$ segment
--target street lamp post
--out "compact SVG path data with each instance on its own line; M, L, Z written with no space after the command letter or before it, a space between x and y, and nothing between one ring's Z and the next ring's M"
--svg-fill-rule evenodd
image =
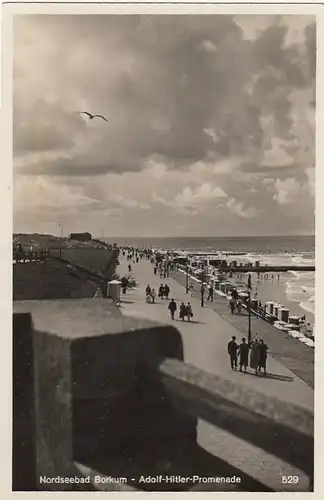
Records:
M249 294L248 297L248 344L250 347L251 343L251 292L249 289L248 294Z
M205 275L204 270L202 270L201 277L201 307L204 307L204 281Z
M189 268L188 267L188 263L186 266L186 294L188 294L189 290L189 281L188 272Z

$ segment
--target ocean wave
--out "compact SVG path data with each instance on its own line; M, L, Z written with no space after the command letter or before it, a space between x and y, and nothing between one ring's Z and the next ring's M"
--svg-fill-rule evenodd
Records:
M307 300L309 301L303 301L299 304L301 308L305 310L307 312L309 312L315 315L315 302L313 301Z
M287 253L269 254L252 253L250 252L241 259L251 262L259 261L261 265L278 266L282 265L283 266L291 264L300 265L315 265L315 256L313 252L311 252L308 254L302 253L298 254L294 253Z
M286 282L286 294L288 299L299 304L302 309L315 315L315 272L311 272L291 271L294 277L294 278Z
M291 270L286 275L288 278L286 282L282 283L285 288L285 293L288 300L296 303L306 312L314 314L315 312L315 272L310 272ZM315 265L315 256L314 252L292 253L281 253L271 254L253 253L251 252L239 258L242 261L253 263L259 261L261 265L278 266L282 265L282 266L291 264L298 265Z

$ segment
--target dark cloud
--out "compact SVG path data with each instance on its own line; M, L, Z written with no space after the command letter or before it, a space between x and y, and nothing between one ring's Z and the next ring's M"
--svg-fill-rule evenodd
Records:
M89 165L86 159L80 160L76 167L74 159L58 159L58 160L40 164L34 164L16 168L16 172L19 174L34 175L45 175L51 177L76 177L99 176L109 173L118 173L131 171L134 164L135 163L130 161L128 162L124 159L118 162L113 163L95 164Z
M283 165L279 164L274 166L266 165L262 165L262 167L259 165L248 163L244 163L241 168L241 171L245 173L249 173L253 174L257 173L262 176L271 177L297 175L304 170L305 166L296 164L287 165Z
M55 103L50 103L41 97L32 102L32 106L27 109L22 107L14 103L14 114L13 116L14 124L13 145L15 154L63 150L71 148L74 144L73 140L76 132L84 130L84 124L77 113L70 113L64 110Z
M269 232L303 230L313 227L314 187L312 168L314 164L314 125L316 50L315 18L300 16L104 16L52 16L16 16L14 23L14 141L16 205L20 220L29 213L39 213L42 205L48 221L66 217L76 228L79 222L93 228L119 213L118 224L125 224L125 235L128 231L169 232L172 217L174 231L183 226L205 234L224 229L224 220L228 232L259 234L266 227ZM76 112L83 110L104 114L109 121L86 120ZM219 203L210 195L218 190L225 192Z
M212 150L223 158L248 154L255 163L259 164L266 137L259 117L271 113L274 118L274 134L285 139L292 139L289 96L294 89L304 89L312 85L314 64L305 61L299 50L299 44L286 47L284 43L288 28L280 23L280 18L253 41L244 39L243 31L231 16L76 16L44 16L31 19L49 38L41 42L50 44L50 59L46 61L45 82L60 83L62 99L67 100L70 92L89 103L91 110L108 114L110 122L109 126L95 129L95 133L85 127L80 118L66 111L62 102L49 103L44 99L38 99L15 109L14 153L67 149L73 146L76 134L82 134L81 142L90 141L87 150L75 151L71 160L57 160L46 166L48 175L101 175L104 171L140 171L149 157L159 155L179 168L204 158ZM94 59L100 58L100 66L78 52L78 43L88 39ZM314 29L306 28L307 57L315 52ZM216 145L204 132L204 128L212 128L221 137ZM35 174L44 173L45 163L26 168L26 173ZM16 39L24 22L19 20L16 25ZM246 90L253 77L257 77L251 91ZM17 78L21 76L21 68L16 60ZM73 59L74 50L80 59L80 66ZM216 50L206 50L206 42ZM61 53L61 64L56 64ZM159 127L159 120L165 125Z

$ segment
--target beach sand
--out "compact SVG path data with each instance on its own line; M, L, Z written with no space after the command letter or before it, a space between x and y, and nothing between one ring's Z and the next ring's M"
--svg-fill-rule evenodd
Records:
M252 292L251 297L254 297L255 292L257 292L257 297L263 304L267 301L273 301L282 304L290 311L290 315L296 315L300 317L306 315L306 321L314 325L315 321L315 315L312 313L307 311L300 306L298 302L290 300L286 294L286 283L293 279L293 275L288 272L286 273L280 273L278 280L277 274L274 274L274 278L272 279L270 274L270 279L267 280L263 279L257 280L257 275L252 272ZM247 282L247 276L239 276L238 274L233 278L238 285L246 286Z

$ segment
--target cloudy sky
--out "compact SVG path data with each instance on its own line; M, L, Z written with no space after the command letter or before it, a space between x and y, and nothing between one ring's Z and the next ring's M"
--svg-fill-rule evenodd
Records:
M48 232L59 235L58 222L63 221L65 232L88 230L95 235L128 236L196 236L296 234L312 233L314 229L314 148L316 44L315 18L303 16L198 16L26 15L16 17L14 23L14 231L19 232ZM108 120L87 120L77 112L83 110L104 114Z

